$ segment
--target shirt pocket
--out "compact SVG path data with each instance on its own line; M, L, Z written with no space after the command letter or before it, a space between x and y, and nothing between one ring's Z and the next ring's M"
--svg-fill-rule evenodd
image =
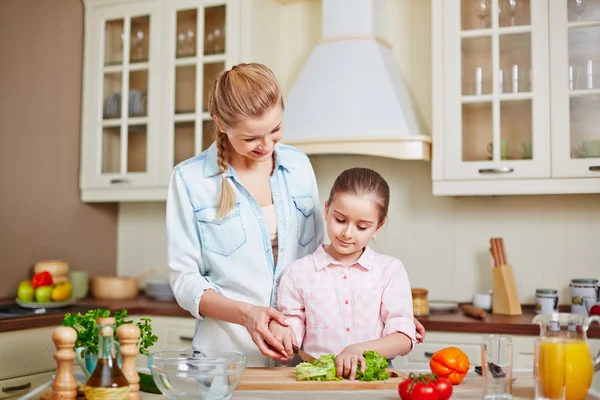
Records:
M297 232L297 237L298 241L301 246L307 246L315 237L315 223L314 219L315 203L311 196L295 196L293 200L296 210L297 223L298 227Z
M382 295L383 295L382 288L377 287L361 291L355 294L355 300L354 309L356 317L355 319L357 322L359 327L368 327L379 326L383 324L381 317Z
M220 219L217 218L217 207L209 207L196 211L196 216L199 226L202 247L208 251L214 253L224 256L229 256L247 242L246 231L240 213L240 205L238 203L226 218Z
M331 289L317 290L314 289L309 292L305 293L305 310L306 324L307 328L319 329L335 327L340 322L340 313L338 301L334 291Z

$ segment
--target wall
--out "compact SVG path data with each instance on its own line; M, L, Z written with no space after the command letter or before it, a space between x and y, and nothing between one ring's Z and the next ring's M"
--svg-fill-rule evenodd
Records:
M392 190L389 223L373 245L378 250L400 258L406 265L412 285L429 288L431 299L468 301L474 292L491 290L491 260L488 251L490 237L504 237L509 261L514 265L520 296L523 302L533 303L535 288L550 287L560 289L561 303L568 303L568 281L574 277L600 277L600 202L600 195L483 197L473 198L455 198L433 197L431 186L431 165L423 162L398 161L372 157L313 157L313 163L318 181L322 202L338 173L351 166L366 166L376 169L388 180ZM426 132L431 130L431 29L429 1L393 0L390 4L389 31L395 54L416 104ZM148 204L120 204L118 269L120 273L133 273L153 267L166 276L165 262L164 203ZM282 12L283 28L281 43L290 43L282 52L280 80L287 94L319 35L320 24L306 19L319 15L319 3L296 3L284 7Z
M0 288L0 297L15 297L17 284L27 277L34 262L41 259L62 259L68 261L72 268L88 269L92 273L114 273L116 269L116 244L117 204L87 205L80 203L78 187L80 132L81 85L83 46L83 6L80 0L45 1L33 0L2 0L0 4L0 88L0 189L0 253L2 257Z

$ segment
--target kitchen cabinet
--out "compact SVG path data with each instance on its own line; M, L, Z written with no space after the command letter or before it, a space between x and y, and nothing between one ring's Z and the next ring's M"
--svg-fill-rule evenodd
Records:
M595 128L600 120L597 110L600 100L600 2L587 2L583 12L574 0L516 0L432 0L433 86L433 191L435 195L503 195L569 193L600 193L600 130Z
M207 111L209 93L218 74L242 61L264 62L276 69L278 58L272 47L279 40L276 14L281 6L276 0L85 0L84 78L83 82L80 183L82 201L148 201L165 200L170 173L176 164L199 153L213 142L212 121Z

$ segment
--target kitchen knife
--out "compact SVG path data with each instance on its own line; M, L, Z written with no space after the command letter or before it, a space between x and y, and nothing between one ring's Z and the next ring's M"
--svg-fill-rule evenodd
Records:
M316 360L316 358L308 354L302 350L297 346L296 345L292 345L292 350L293 348L294 353L299 355L301 359L305 362L311 362L315 360Z

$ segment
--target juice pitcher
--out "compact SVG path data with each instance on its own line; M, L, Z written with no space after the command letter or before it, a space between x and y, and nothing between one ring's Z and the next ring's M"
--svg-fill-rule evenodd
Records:
M600 352L595 358L591 355L587 340L587 332L590 326L594 321L600 323L600 316L589 317L577 314L561 313L535 315L533 323L538 323L540 327L540 339L548 339L540 349L550 353L565 352L564 363L561 367L562 371L555 371L560 374L564 374L566 398L572 400L585 399L593 378L594 371L600 370ZM560 345L551 343L553 338L561 339ZM538 357L544 357L541 353Z

